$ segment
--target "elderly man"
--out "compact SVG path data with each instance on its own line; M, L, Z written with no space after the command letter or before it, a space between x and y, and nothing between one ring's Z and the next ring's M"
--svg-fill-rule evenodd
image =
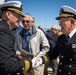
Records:
M39 29L34 26L34 22L35 22L34 18L31 18L33 17L29 14L25 14L23 18L22 19L22 23L24 27L25 28L21 28L17 34L15 42L16 55L17 54L20 60L22 58L23 59L21 51L23 49L29 53L33 54L35 56L39 57L44 55L48 52L50 47L47 39L45 35L42 30ZM36 69L32 70L26 74L24 75L44 75L44 63L43 65L39 67ZM27 60L28 58L28 56L31 56L29 55L27 55ZM32 57L29 57L29 59L30 58ZM21 57L20 55L21 53Z
M19 1L8 1L10 2L6 2L0 5L0 7L2 15L1 18L2 16L2 20L0 22L0 75L10 75L14 74L14 75L18 72L22 72L24 71L27 72L30 68L31 70L32 64L33 63L27 60L19 60L16 56L14 52L15 52L14 47L14 38L12 34L12 32L13 28L17 27L19 24L21 20L22 12L22 3Z
M44 56L40 58L36 60L37 64L37 65L48 61L50 60L50 61L56 58L60 55L60 59L59 64L57 75L76 75L76 10L71 7L67 6L62 6L60 10L59 16L55 19L59 20L59 24L63 33L61 36L60 35L57 41L56 45L52 51L53 52L48 53ZM38 64L37 60L40 62ZM34 60L37 58L32 59Z

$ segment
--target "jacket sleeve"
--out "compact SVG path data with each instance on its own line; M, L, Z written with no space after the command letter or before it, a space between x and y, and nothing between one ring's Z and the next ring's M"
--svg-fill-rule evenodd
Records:
M19 60L15 58L15 54L14 54L14 42L13 41L15 40L12 38L12 35L7 30L4 30L4 29L0 29L0 68L3 72L10 73L11 75L12 73L22 72L24 70L24 71L28 71L31 65L30 65L30 62L29 61L27 62L27 61L22 61L22 60ZM28 62L28 66L26 66ZM24 69L23 69L24 68ZM26 70L25 70L26 69Z
M52 50L52 51L47 52L46 55L42 56L41 57L43 61L43 63L45 63L49 61L53 61L52 60L57 58L59 56L59 52L57 46L57 44Z
M59 40L57 40L57 42L55 46L52 50L47 52L46 55L45 55L41 57L43 61L43 63L45 63L49 61L53 61L52 60L57 58L59 55L59 45L58 47Z

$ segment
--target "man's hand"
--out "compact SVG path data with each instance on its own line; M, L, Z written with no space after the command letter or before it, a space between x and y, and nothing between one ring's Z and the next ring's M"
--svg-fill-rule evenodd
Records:
M19 55L18 54L18 59L21 60L25 60L25 58L23 56Z
M31 61L32 61L32 67L33 69L39 67L42 63L42 58L38 57L34 57Z
M26 59L22 56L21 55L21 54L18 50L16 53L19 60L24 60Z

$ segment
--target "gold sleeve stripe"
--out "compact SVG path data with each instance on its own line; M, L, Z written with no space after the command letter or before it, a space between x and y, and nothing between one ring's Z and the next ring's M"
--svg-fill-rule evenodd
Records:
M49 60L48 56L43 56L45 60L45 62L48 62Z
M23 71L26 72L29 70L30 66L30 62L27 60L23 62L25 63L25 67L22 68Z

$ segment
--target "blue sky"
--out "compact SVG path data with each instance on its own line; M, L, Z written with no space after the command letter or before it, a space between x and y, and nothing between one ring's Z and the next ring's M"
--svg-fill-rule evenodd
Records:
M58 16L60 8L62 7L60 6L66 5L70 6L76 9L76 0L18 0L22 2L23 6L23 14L28 13L32 15L35 19L35 25L37 28L40 24L42 27L43 28L49 28L53 25L58 25L59 27L58 22L55 18ZM12 0L8 0L6 1L10 1Z

